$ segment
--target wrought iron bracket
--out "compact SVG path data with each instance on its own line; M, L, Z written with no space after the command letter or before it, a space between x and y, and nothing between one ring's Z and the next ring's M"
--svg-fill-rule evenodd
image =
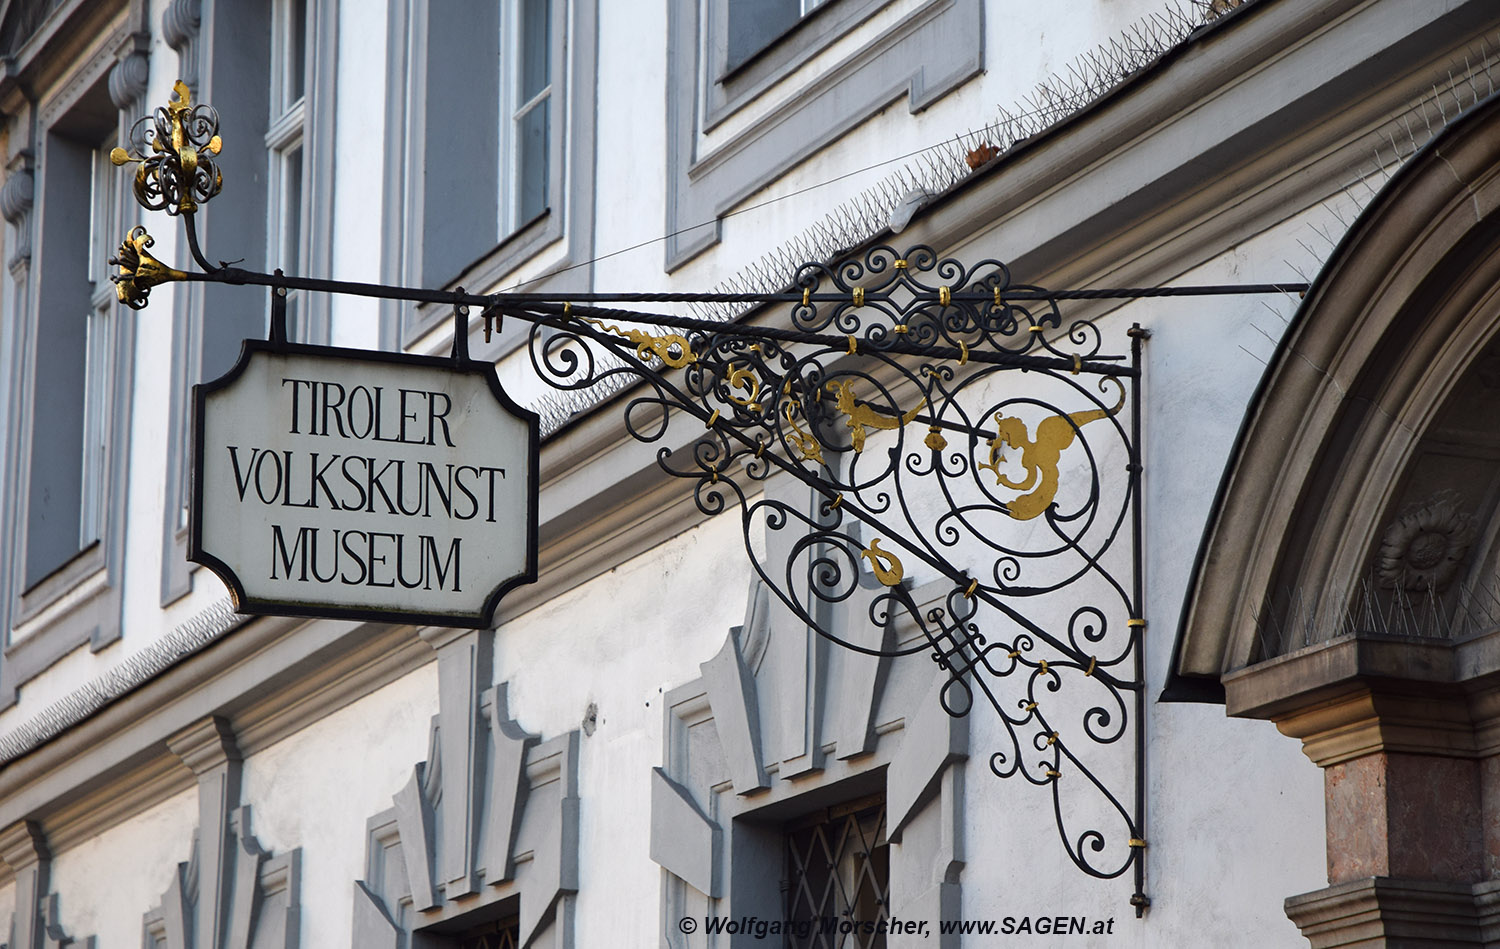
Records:
M1304 284L1055 291L1014 282L1004 262L942 259L930 248L876 246L839 263L806 262L784 291L762 294L687 293L489 294L317 279L210 264L199 244L194 211L220 191L218 114L192 103L179 83L177 100L136 125L136 158L117 148L115 162L139 161L134 190L142 206L181 217L198 273L176 270L151 257L145 228L134 228L113 262L120 302L139 310L161 282L198 281L273 288L271 336L285 339L285 294L291 290L361 295L453 307L455 359L466 354L470 307L479 307L486 334L504 317L530 323L529 356L537 377L558 391L624 393L623 422L633 439L662 446L656 459L665 473L683 481L703 515L738 510L749 562L781 603L812 630L847 650L890 657L926 654L946 676L939 698L948 715L967 716L980 706L1000 727L987 761L994 776L1018 780L1050 795L1062 847L1080 871L1105 879L1133 872L1135 912L1144 913L1145 708L1139 380L1144 329L1135 325L1116 339L1089 319L1064 320L1059 300L1306 291ZM787 309L786 320L719 322L623 309L619 304L730 302ZM764 484L775 475L802 483L818 501L810 508L780 500ZM752 533L761 530L784 537L782 561L764 564L752 553ZM914 585L938 581L947 591L933 605L916 602ZM849 628L909 631L903 641L839 633ZM668 447L668 431L693 425L689 448Z

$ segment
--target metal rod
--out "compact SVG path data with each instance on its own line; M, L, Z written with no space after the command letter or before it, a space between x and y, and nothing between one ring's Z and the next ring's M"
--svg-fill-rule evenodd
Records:
M194 211L184 211L182 215L186 237L191 254L195 261L207 272L214 272L220 269L210 264L202 252L198 238ZM188 274L190 279L196 275Z
M213 268L200 257L195 240L189 237L196 261L209 272L187 274L189 280L272 286L280 285L317 292L341 293L423 303L510 304L523 307L537 304L650 303L803 303L802 292L756 293L723 293L701 292L530 293L502 292L489 295L287 275L280 277L234 267ZM1304 283L1281 283L1142 288L1113 288L1078 290L1049 290L1038 288L1017 288L1000 291L1000 301L1065 300L1259 294L1266 293L1305 293L1310 285ZM995 298L992 292L954 291L949 295L953 302L993 303ZM811 292L805 299L811 303L851 303L848 292ZM865 304L903 302L894 294L873 292L864 295ZM184 214L185 221L192 231L192 216Z
M1137 323L1128 331L1131 341L1131 364L1136 373L1132 403L1132 436L1130 444L1132 527L1132 596L1134 617L1145 620L1143 571L1142 510L1141 412L1140 367L1142 340L1149 337L1149 332ZM1146 760L1144 717L1146 711L1144 654L1147 626L1143 623L1133 630L1134 677L1139 686L1135 693L1135 736L1136 752L1134 816L1135 830L1138 839L1145 842ZM1140 919L1152 902L1145 892L1145 845L1137 849L1133 871L1135 891L1129 901Z

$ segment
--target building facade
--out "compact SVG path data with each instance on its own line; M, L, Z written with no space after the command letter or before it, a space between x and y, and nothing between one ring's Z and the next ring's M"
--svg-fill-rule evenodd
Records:
M164 949L989 945L1174 946L1500 945L1500 782L1496 572L1500 450L1489 403L1500 380L1500 229L1500 9L1485 0L1068 0L493 0L16 0L0 4L3 260L0 282L0 909L2 945ZM141 310L121 304L109 259L138 225L162 262L194 266L180 217L143 210L111 150L149 148L137 120L172 100L176 84L217 111L222 188L193 215L208 265L429 289L557 295L723 291L740 297L627 304L699 324L641 332L625 311L586 326L567 310L490 312L293 287L285 298L288 334L298 344L447 356L456 334L540 420L538 570L481 629L236 613L221 578L190 561L194 387L234 368L244 339L267 337L271 291L225 281L162 283ZM871 331L882 285L920 276L940 315ZM705 445L764 402L781 440L722 460ZM748 343L703 387L697 415L662 395L740 329ZM993 288L982 331L965 337L942 321ZM662 380L588 359L611 336ZM959 468L983 488L918 486L925 462ZM811 375L768 375L777 330L812 333L776 351ZM900 519L928 544L871 527Z

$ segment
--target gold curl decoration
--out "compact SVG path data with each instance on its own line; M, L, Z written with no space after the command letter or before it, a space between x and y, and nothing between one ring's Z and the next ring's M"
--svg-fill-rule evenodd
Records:
M115 283L117 300L133 309L142 309L147 305L150 289L163 283L185 280L187 274L165 265L146 250L155 243L143 226L135 226L122 242L116 256L109 258L109 264L120 267L119 273L109 277Z
M697 358L685 336L673 333L655 336L638 329L623 329L618 326L606 324L599 320L587 318L586 322L593 324L603 330L625 339L636 345L636 355L645 362L655 355L665 366L675 369L683 368L695 362Z

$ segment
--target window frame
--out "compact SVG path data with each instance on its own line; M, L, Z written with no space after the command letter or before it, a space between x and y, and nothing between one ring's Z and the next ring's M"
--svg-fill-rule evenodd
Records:
M515 33L516 0L496 8L493 32L480 23L453 24L453 7L426 0L408 0L391 4L388 35L407 39L389 44L382 278L391 283L474 288L490 287L544 251L549 251L548 274L528 283L528 289L585 290L590 287L587 268L571 269L589 257L594 215L594 149L599 0L549 0L551 13L547 209L528 220L520 220L514 204L515 186L509 157L508 98L500 92L502 45ZM382 304L382 348L407 349L452 318L450 311L438 305ZM465 97L453 97L446 76L459 56L435 57L429 51L452 43L456 34L466 50L466 61L494 62L493 87L482 87ZM479 358L498 358L522 345L526 328L510 320L490 344L479 341L477 329L471 331L470 348ZM472 175L453 167L455 154L486 154L498 146L503 155L496 162L498 174ZM486 100L485 88L498 106L476 111L472 103ZM444 167L450 173L423 176L420 168Z
M276 50L286 44L286 9L297 8L292 0L244 0L206 8L196 31L168 31L165 38L178 55L176 74L186 78L195 100L218 107L225 141L264 142L263 148L228 149L218 158L227 180L265 182L265 187L227 189L199 210L199 230L211 255L218 246L215 221L223 220L226 251L247 255L251 269L290 269L299 275L331 276L334 197L333 161L339 28L337 0L307 0L303 37L303 95L293 108L281 108L288 64ZM192 591L198 566L187 562L190 419L187 407L192 386L226 371L225 352L238 349L239 338L265 335L269 301L235 288L189 284L173 287L172 387L165 509L162 516L160 604L167 607ZM265 262L276 259L282 213L275 209L273 184L279 187L271 148L294 141L299 131L302 157L299 260L292 265ZM308 294L299 299L295 331L301 341L326 345L331 339L329 294ZM205 368L205 360L222 364Z
M12 143L24 149L10 162L9 176L31 175L31 211L11 219L7 245L18 251L9 263L8 315L16 324L0 374L7 387L4 422L13 451L5 477L8 483L0 509L0 542L10 568L0 579L0 628L4 631L0 683L0 709L15 703L19 687L82 645L97 652L121 637L122 587L135 320L117 303L102 256L111 256L136 216L127 187L107 176L122 174L100 156L122 138L129 116L116 105L110 89L115 70L138 67L130 58L141 55L142 37L127 30L128 18L120 17L93 38L89 52L32 106L7 116ZM75 355L84 379L59 382L77 393L78 452L58 453L56 464L75 467L78 486L75 530L76 551L36 576L30 551L37 456L32 436L41 411L45 371L35 362L45 306L42 287L61 273L63 282L85 281L79 315L84 321ZM66 209L48 208L52 197L72 175L77 165L89 182L84 219ZM134 92L130 81L119 82L123 95Z
M315 35L311 26L316 10L316 0L273 0L271 38L269 112L264 142L268 155L266 212L267 216L267 266L296 274L308 273L308 180L310 176L307 145L309 140L308 75L309 39ZM308 295L294 289L287 292L288 336L299 342L327 342L327 330L316 340L310 338L315 332L302 312ZM293 96L292 76L300 74L301 89ZM292 38L300 37L301 63L295 62L298 45ZM299 33L293 19L300 13L302 20Z
M718 653L701 665L703 676L670 690L664 699L663 764L652 772L651 857L663 871L661 918L664 932L675 932L675 921L683 917L726 916L786 920L788 907L781 887L787 829L810 814L881 795L887 840L902 847L889 850L886 911L892 916L937 918L956 915L960 893L965 811L964 779L969 745L968 718L948 716L939 699L948 674L847 651L798 650L796 620L759 611L753 582L744 625L731 629ZM945 581L932 581L912 591L923 610L946 596ZM888 632L897 646L914 642L922 633L907 619ZM933 886L934 860L953 870ZM867 615L855 604L839 606L850 619ZM831 715L829 702L837 694L844 709ZM850 688L856 682L870 686L864 694Z
M553 0L537 0L546 11L546 77L541 87L529 97L524 98L528 59L536 53L526 45L525 11L532 0L508 0L501 15L500 57L499 62L501 94L499 178L506 186L500 196L498 234L502 244L511 235L550 213L555 199L548 174L555 165L552 150L556 91L555 68L557 62L555 46L560 38L553 18L558 8L566 5ZM531 212L525 208L526 176L523 124L526 118L543 109L545 141L543 150L542 179L545 198L541 207Z
M743 70L750 68L762 57L770 56L780 60L780 68L784 69L786 59L804 52L807 45L825 47L843 31L836 27L823 33L804 28L813 16L838 4L853 5L854 0L798 0L796 18L768 33L758 46L736 61L731 61L729 50L732 39L733 26L729 13L731 0L716 0L709 9L710 20L716 26L710 31L715 40L709 47L711 54L709 73L719 85L725 83ZM804 42L799 46L793 43L778 51L783 42L791 39L794 34L805 34ZM865 8L876 8L887 0L865 0Z
M831 45L849 35L894 0L831 0L808 14L777 40L734 70L727 70L727 0L668 0L667 174L664 267L671 273L719 241L719 217L896 100L905 98L910 112L920 112L984 69L984 0L924 0L895 23L873 35L839 62L790 91L768 112L732 135L709 136L715 128Z

